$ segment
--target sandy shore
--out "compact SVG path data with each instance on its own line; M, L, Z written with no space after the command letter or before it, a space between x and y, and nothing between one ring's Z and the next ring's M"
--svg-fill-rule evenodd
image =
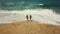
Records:
M60 26L53 25L43 24L37 24L39 23L32 21L33 22L28 21L30 22L26 21L21 21L23 22L17 22L9 24L0 24L0 34L60 34Z

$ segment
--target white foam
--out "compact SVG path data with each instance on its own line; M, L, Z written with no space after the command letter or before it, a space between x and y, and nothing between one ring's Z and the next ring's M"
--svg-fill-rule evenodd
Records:
M48 24L60 25L60 15L56 14L52 9L26 9L28 10L18 11L14 11L16 10L10 11L5 11L1 10L0 13L0 23L10 23L18 21L25 21L26 19L25 15L27 14L30 15L31 14L33 18L32 19L39 22L43 23ZM6 16L3 17L3 15L6 15ZM9 15L7 15L7 14L8 14Z

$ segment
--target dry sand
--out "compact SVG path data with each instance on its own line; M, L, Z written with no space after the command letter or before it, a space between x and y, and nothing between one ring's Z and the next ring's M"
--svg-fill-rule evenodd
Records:
M19 22L8 24L0 24L0 34L60 34L60 26L53 25L45 24L35 24L38 22L34 23L36 22L32 22L28 21L30 22L26 21L22 21L24 22Z

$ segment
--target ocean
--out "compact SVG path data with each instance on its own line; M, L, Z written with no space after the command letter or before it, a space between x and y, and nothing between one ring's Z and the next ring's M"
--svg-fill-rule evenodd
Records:
M1 18L0 18L0 23L7 23L7 22L12 22L12 20L14 21L19 21L19 20L27 20L25 19L25 15L29 14L28 15L32 15L34 17L32 19L39 22L38 22L47 23L47 24L59 24L60 25L60 0L0 0L0 16ZM6 15L6 16L3 17L3 15ZM22 16L20 17L20 13ZM15 13L17 14L14 16ZM8 15L7 15L8 12ZM21 19L18 19L21 18ZM3 14L4 13L4 14ZM12 19L13 18L13 19ZM16 20L15 20L16 19ZM4 21L4 22L3 22Z

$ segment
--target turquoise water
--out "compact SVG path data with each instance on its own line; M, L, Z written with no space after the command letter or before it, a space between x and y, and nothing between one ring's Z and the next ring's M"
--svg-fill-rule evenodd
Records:
M47 9L52 9L59 13L60 11L60 0L0 0L0 10L10 10L8 11L13 10L19 10L32 9L40 9L38 8Z
M23 18L22 20L24 20L25 19L23 15L30 14L33 15L34 21L36 19L36 20L44 23L46 22L46 23L53 23L54 25L55 23L60 23L60 0L0 0L0 16L1 16L0 23L2 23L5 22L8 23L8 21L12 21L12 20L14 21L15 20L17 19L19 22L20 18ZM11 12L10 16L9 14L6 13ZM6 17L4 17L4 15L6 15ZM16 12L16 15L15 15L15 12ZM22 14L22 16L20 14ZM1 12L3 12L1 13ZM6 10L6 11L5 10ZM22 10L22 11L21 11ZM21 13L20 12L21 12ZM5 14L4 13L5 13ZM19 14L19 15L18 14ZM3 16L2 16L3 15ZM14 15L15 15L15 16ZM6 21L7 21L7 22Z
M33 9L38 8L48 8L57 7L55 8L60 7L60 1L58 0L0 0L0 5L1 9L8 9L12 10L16 9L14 10L18 9L16 10L24 9L28 9L35 8Z

